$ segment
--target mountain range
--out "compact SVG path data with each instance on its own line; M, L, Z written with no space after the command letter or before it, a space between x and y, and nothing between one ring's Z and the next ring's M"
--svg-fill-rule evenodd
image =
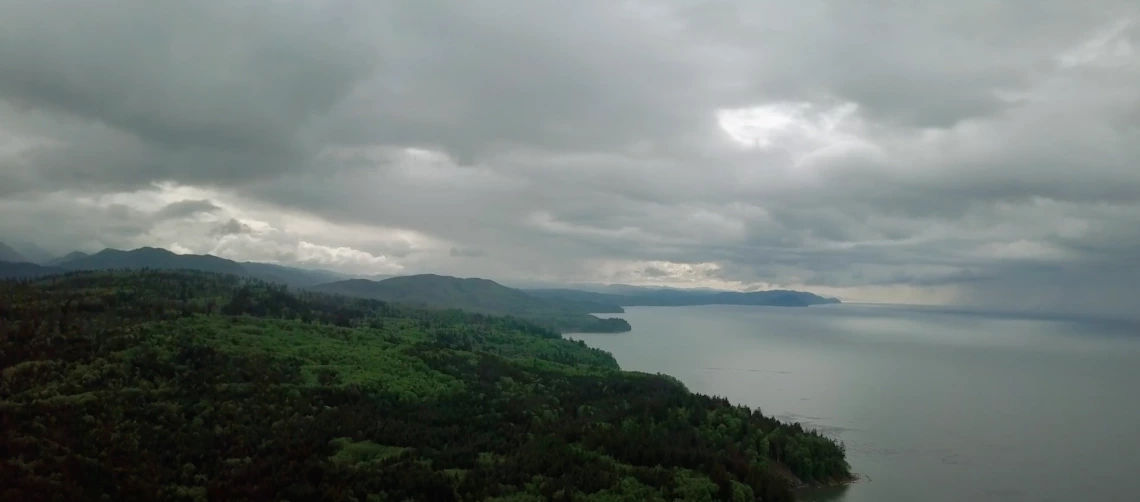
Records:
M177 254L165 249L145 247L128 251L108 249L90 255L78 252L50 261L51 265L40 265L24 261L18 262L0 261L0 278L25 279L80 270L104 270L149 269L164 270L187 269L248 277L318 292L376 299L393 303L433 308L456 309L487 314L513 316L559 332L621 332L630 330L629 323L622 319L600 319L590 313L619 313L624 311L619 307L575 300L538 298L486 279L464 279L429 274L388 278L373 276L384 280L376 281L325 270L311 270L266 263L239 262L211 255ZM4 246L5 256L19 260L23 257Z
M839 302L838 300L804 292L783 290L750 292L656 288L619 285L604 286L603 292L574 289L515 289L487 279L451 277L431 274L392 277L372 276L366 278L325 270L312 270L267 263L239 262L211 255L178 254L162 248L145 247L127 251L108 248L93 254L74 252L58 258L32 263L11 247L0 243L0 279L25 279L80 270L157 269L163 270L186 269L236 275L318 292L368 298L394 303L433 308L457 309L493 315L506 315L524 319L560 332L618 332L631 330L629 324L621 318L602 319L591 314L622 313L625 306L670 306L719 304L785 306L799 307Z
M838 299L825 297L806 292L787 290L773 290L750 292L720 291L714 290L689 290L665 288L644 288L632 286L625 286L620 289L621 293L604 293L571 289L541 289L525 290L528 294L541 298L569 300L619 306L684 306L707 305L736 305L798 307L840 303Z
M613 332L630 331L630 325L620 318L602 319L589 314L596 313L620 313L625 311L617 306L584 301L554 298L539 298L487 279L469 278L464 279L432 274L393 277L380 281L354 279L319 285L307 289L314 291L373 299L412 306L435 308L452 308L494 315L507 315L524 319L560 332Z
M187 269L236 275L250 277L300 288L349 278L354 276L326 270L312 270L266 263L250 262L242 263L211 255L178 254L162 248L144 247L128 251L113 249L105 249L92 255L76 251L63 256L34 264L13 251L8 252L11 248L0 243L0 255L5 256L0 261L0 278L29 277L55 274L73 270L140 269L144 268L168 270L177 269Z
M1 242L0 243L0 261L17 263L24 262L30 261L11 247Z

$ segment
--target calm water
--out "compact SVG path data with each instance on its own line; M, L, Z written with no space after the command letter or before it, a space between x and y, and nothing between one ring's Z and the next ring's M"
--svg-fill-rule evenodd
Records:
M802 309L730 306L629 308L623 316L634 326L631 333L567 335L612 352L624 369L667 373L680 378L692 391L725 396L780 418L813 426L847 443L849 463L865 480L837 492L808 494L804 499L847 502L980 501L1140 501L1140 330L1135 326L1025 319L944 312L933 309L862 305L833 305Z

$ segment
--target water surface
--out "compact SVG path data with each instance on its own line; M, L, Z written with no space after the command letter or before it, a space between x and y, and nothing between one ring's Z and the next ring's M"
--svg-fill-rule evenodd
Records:
M805 495L804 499L852 502L973 501L1140 501L1140 334L1135 325L1021 318L923 308L864 305L829 305L803 309L740 306L636 307L621 315L633 325L632 333L567 335L613 353L624 369L666 373L679 378L693 391L724 396L777 417L815 427L847 444L849 463L865 480L842 490Z

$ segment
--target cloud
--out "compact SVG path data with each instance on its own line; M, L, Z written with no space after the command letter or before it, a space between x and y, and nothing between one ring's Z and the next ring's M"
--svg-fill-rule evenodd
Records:
M327 111L352 89L355 82L369 74L375 61L366 51L373 41L358 40L359 25L342 2L283 1L262 7L215 0L191 3L78 1L67 0L49 7L21 1L3 1L4 17L0 24L0 93L10 107L5 114L34 137L54 140L53 145L28 153L45 184L91 181L127 186L170 180L215 184L254 178L300 167L306 159L304 127Z
M452 247L449 252L450 257L465 258L475 258L487 256L486 251L476 248L464 248Z
M202 213L211 213L219 210L220 208L208 200L183 200L168 204L155 213L154 217L160 220L175 219L187 217Z
M253 228L241 222L235 218L232 218L214 228L210 233L214 235L222 237L231 235L248 234L253 234Z
M157 245L244 259L313 264L369 273L424 272L550 282L614 282L739 288L799 287L852 299L1006 305L1019 308L1127 311L1129 268L1140 251L1140 26L1140 7L1128 0L1104 0L1092 6L1057 0L1027 3L969 0L943 5L882 5L874 2L722 1L582 1L574 5L506 0L397 2L287 0L252 6L217 0L180 4L140 1L39 3L0 0L0 235L0 239L35 241L51 251Z

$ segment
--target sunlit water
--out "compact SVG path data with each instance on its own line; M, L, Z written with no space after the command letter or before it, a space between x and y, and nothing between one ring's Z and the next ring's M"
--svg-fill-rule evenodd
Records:
M849 462L863 480L842 490L802 495L805 500L857 502L972 501L1140 501L1140 333L1136 325L1012 318L929 309L864 305L832 305L804 309L730 306L629 308L623 316L634 326L631 333L566 335L613 353L624 369L666 373L678 377L693 391L724 396L788 421L798 421L840 439L847 445Z

